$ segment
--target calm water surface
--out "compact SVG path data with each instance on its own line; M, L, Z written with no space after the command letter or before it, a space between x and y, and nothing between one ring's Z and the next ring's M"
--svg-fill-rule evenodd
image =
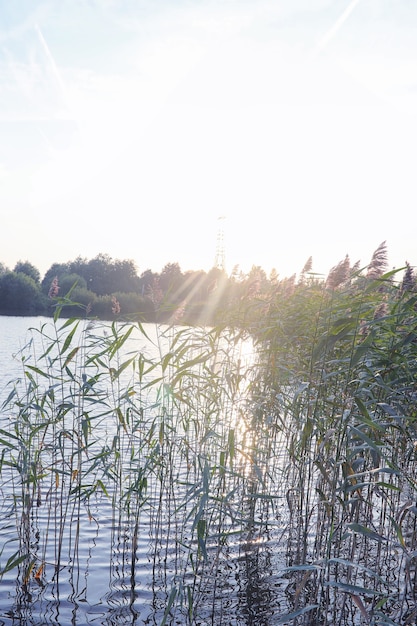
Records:
M91 447L87 454L92 468L97 450L107 448L120 472L121 480L94 491L87 502L60 498L58 493L66 479L57 472L35 495L37 502L28 520L9 513L18 488L15 475L6 466L1 475L1 569L18 549L20 537L33 557L33 567L29 574L19 565L6 572L0 580L0 626L24 624L66 625L183 624L224 624L272 626L283 612L281 605L286 583L280 575L285 559L282 519L285 509L285 498L277 490L274 501L250 499L253 495L246 493L248 482L230 471L232 483L226 484L227 470L219 468L225 457L212 452L223 432L210 428L200 440L201 419L192 409L185 434L168 433L169 423L157 413L160 432L155 434L151 448L146 447L146 429L140 429L129 439L120 428L103 419L97 421L97 437L102 448ZM12 389L10 381L23 376L20 350L34 337L27 329L51 324L51 319L0 317L0 393L3 401ZM157 354L155 328L146 324L146 331L154 341L148 343L143 335L135 336L123 349L127 355L133 349L146 354ZM154 456L157 445L158 463L146 475L146 484L132 483ZM226 453L232 454L231 432L235 436L240 423L229 421L225 435ZM14 417L9 409L1 414L1 429L10 429ZM151 410L161 399L153 390L143 403ZM217 483L212 487L213 477L222 470L225 476L220 494ZM126 484L130 490L129 504L119 506L126 498ZM120 450L110 452L115 445L116 429ZM234 395L230 415L238 408ZM239 471L243 477L249 470L242 465ZM99 475L98 462L91 477ZM37 365L32 355L27 362ZM249 511L256 501L256 513ZM115 467L105 469L110 476ZM78 470L71 470L74 481ZM210 526L209 536L202 534ZM43 352L39 344L35 352Z

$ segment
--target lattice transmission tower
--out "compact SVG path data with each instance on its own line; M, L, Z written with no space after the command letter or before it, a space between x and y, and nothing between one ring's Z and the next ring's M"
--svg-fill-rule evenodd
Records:
M218 226L216 246L216 252L215 256L214 267L223 271L225 270L225 255L224 232L224 224L225 216L220 216L218 219Z

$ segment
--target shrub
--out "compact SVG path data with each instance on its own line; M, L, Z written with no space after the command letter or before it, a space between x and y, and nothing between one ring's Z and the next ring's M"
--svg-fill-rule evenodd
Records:
M40 315L46 312L47 302L35 280L26 274L19 272L8 272L0 276L0 313L11 315Z

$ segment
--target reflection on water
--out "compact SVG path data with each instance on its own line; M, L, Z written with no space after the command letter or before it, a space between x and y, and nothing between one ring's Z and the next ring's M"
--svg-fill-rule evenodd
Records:
M1 539L3 547L1 567L24 547L25 557L1 578L0 625L57 625L194 624L271 626L278 621L281 580L277 576L285 560L279 509L285 505L284 488L273 476L279 476L279 455L272 456L259 446L260 435L245 416L246 394L250 380L250 345L240 341L216 343L204 331L191 341L169 332L158 334L154 326L145 325L150 341L141 332L133 333L116 355L110 350L94 360L86 347L65 360L66 384L52 383L32 368L33 379L18 384L22 422L10 406L2 415L2 429L12 431L18 423L19 441L2 470ZM22 378L22 363L16 355L24 342L27 326L39 328L44 319L0 318L0 325L7 339L1 349L3 398L7 397L9 378ZM96 350L103 337L113 341L111 328L89 327L89 343ZM37 344L27 363L39 369L38 360L45 346ZM269 462L269 480L258 481ZM82 324L74 337L82 338L86 328ZM172 341L182 360L173 359ZM199 351L206 351L207 358L200 359ZM132 358L129 368L122 365ZM52 364L53 351L47 357Z

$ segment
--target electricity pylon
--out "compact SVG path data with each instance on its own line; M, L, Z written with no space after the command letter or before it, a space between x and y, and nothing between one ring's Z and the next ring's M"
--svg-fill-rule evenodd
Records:
M223 271L225 270L225 256L224 233L224 224L225 216L220 216L218 219L218 226L216 248L216 253L215 258L214 267Z

